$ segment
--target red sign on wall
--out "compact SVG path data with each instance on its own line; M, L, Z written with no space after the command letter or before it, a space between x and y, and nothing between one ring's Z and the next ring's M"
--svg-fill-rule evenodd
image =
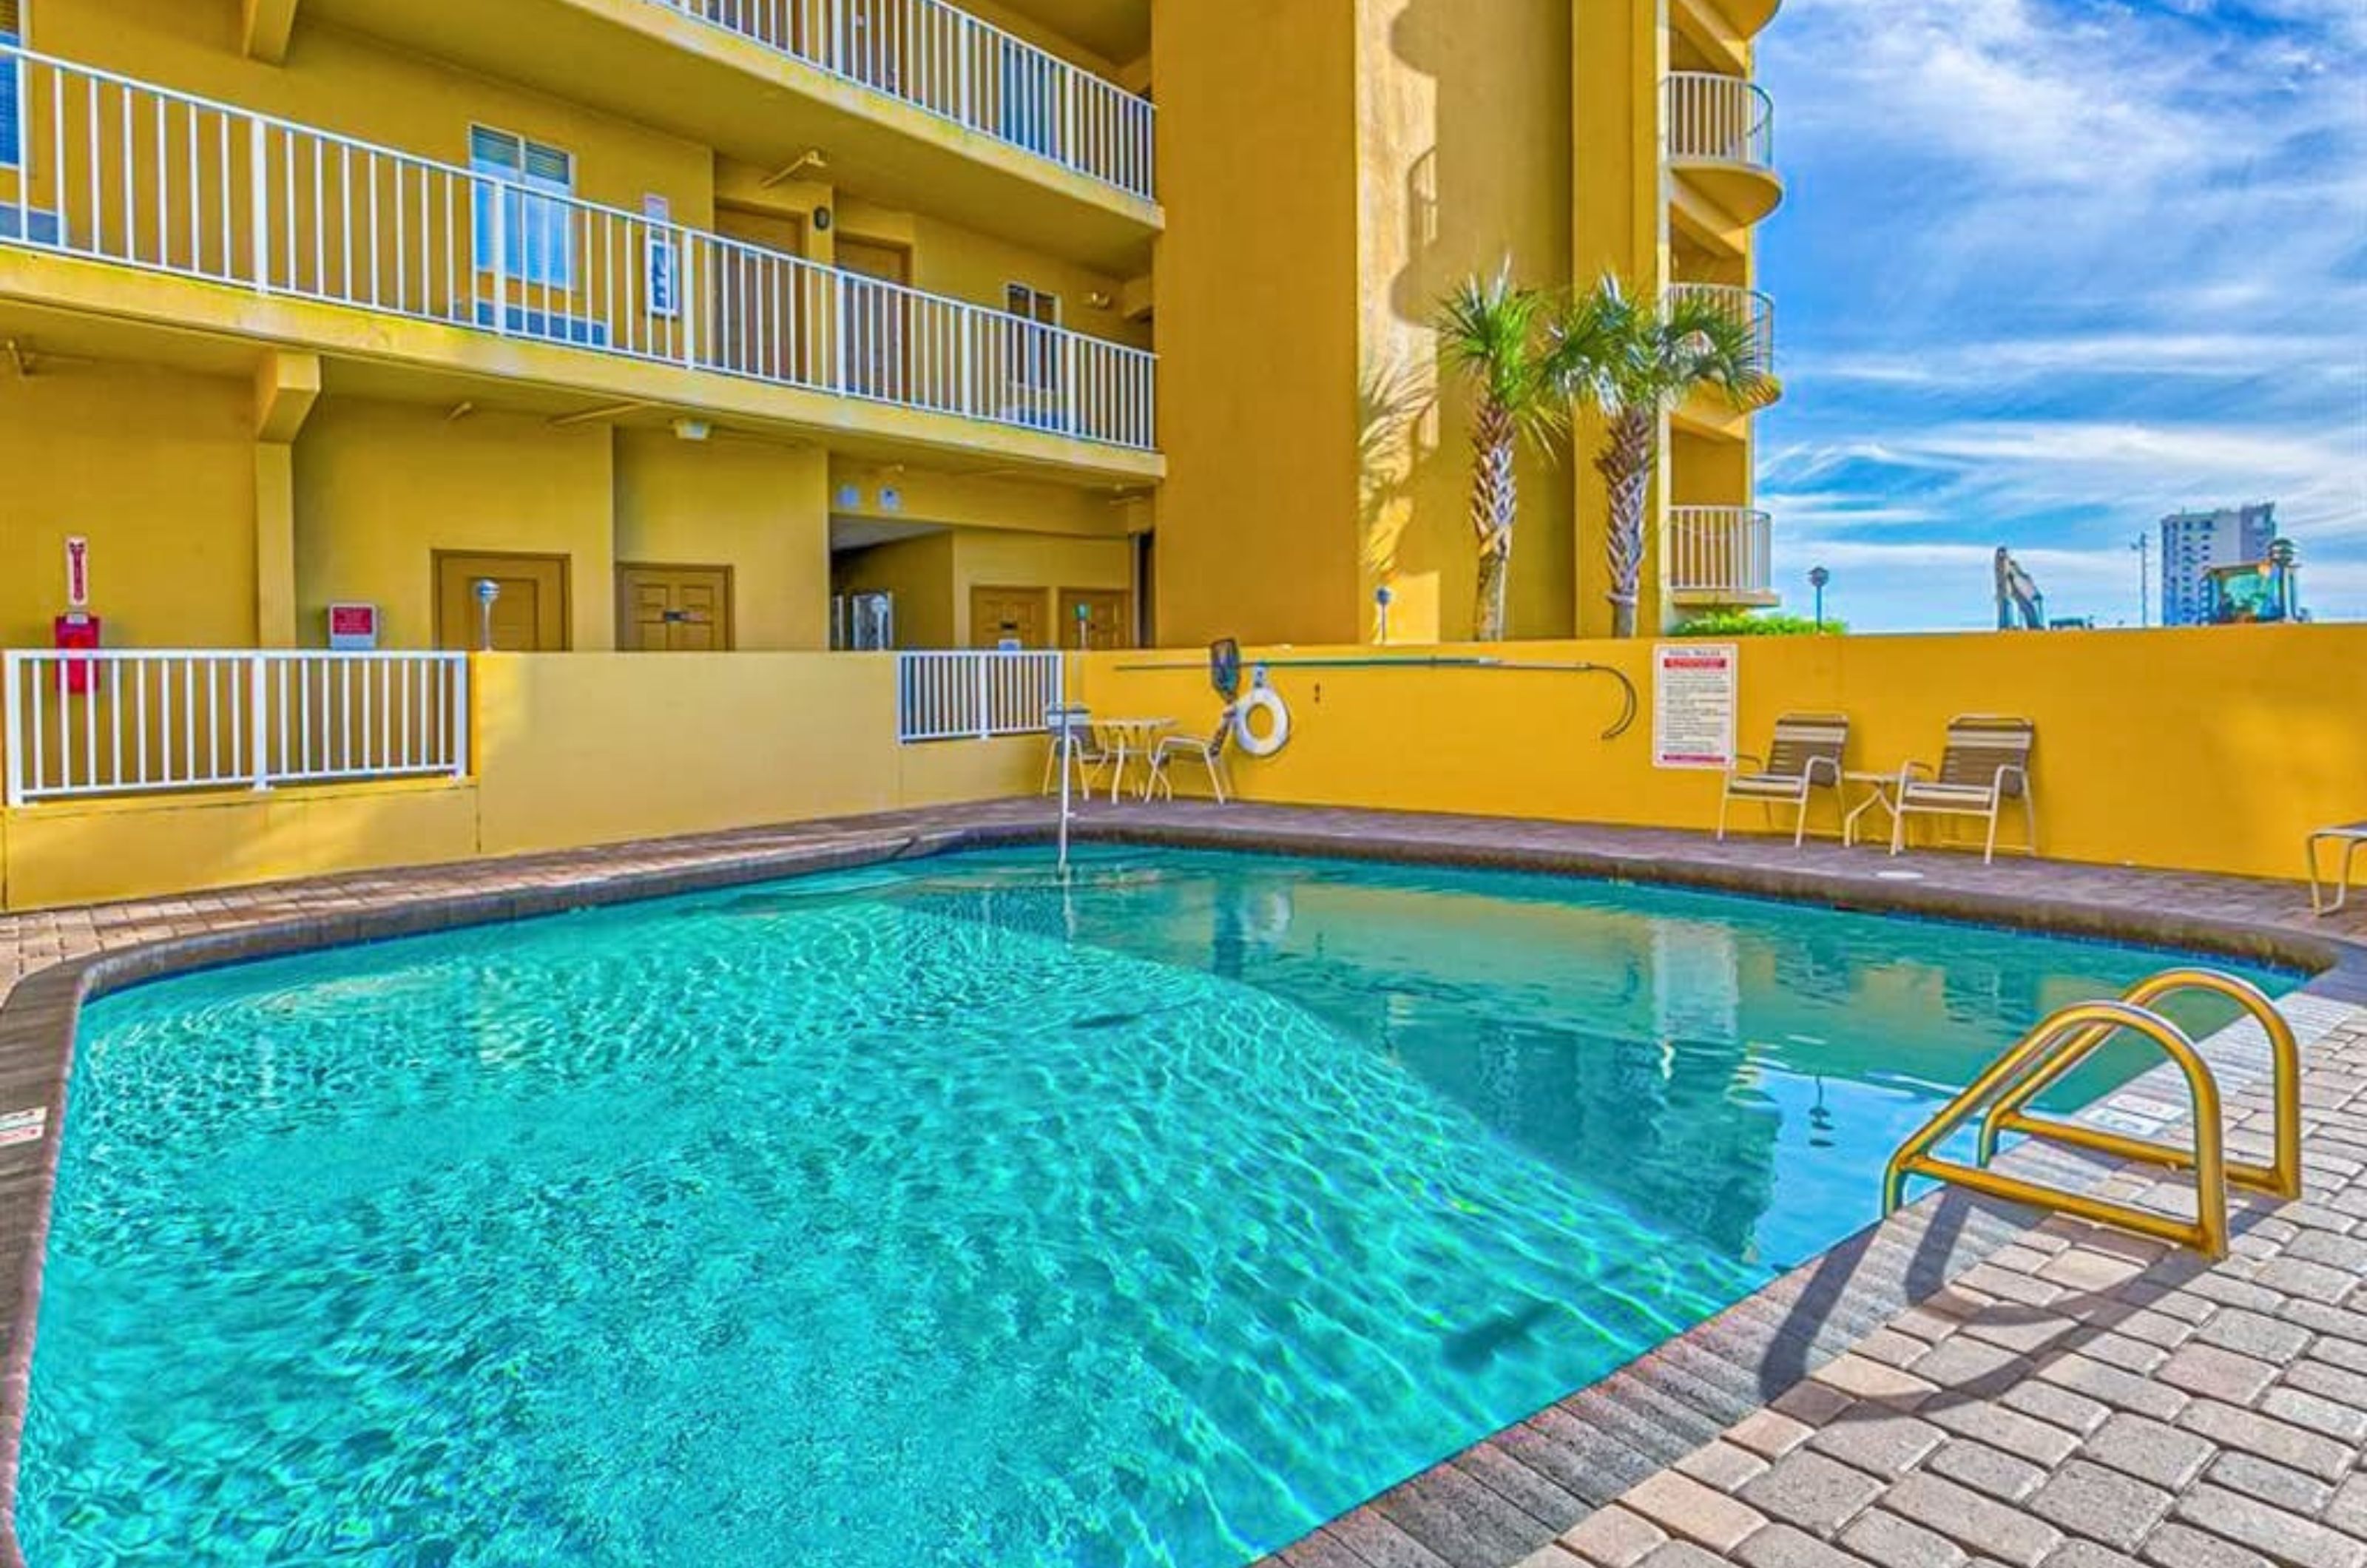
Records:
M369 650L377 648L379 637L379 614L376 604L348 602L333 604L328 607L328 643L333 650Z

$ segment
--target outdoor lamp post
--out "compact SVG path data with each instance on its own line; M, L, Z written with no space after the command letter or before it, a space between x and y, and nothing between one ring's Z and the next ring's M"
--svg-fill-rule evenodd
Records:
M1821 565L1811 569L1807 575L1807 580L1814 592L1814 616L1815 629L1821 634L1824 625L1824 614L1823 602L1824 591L1830 580L1830 573Z
M1385 645L1389 641L1388 629L1389 610L1394 597L1392 589L1387 583L1377 587L1375 592L1375 601L1377 608L1378 623L1377 642Z

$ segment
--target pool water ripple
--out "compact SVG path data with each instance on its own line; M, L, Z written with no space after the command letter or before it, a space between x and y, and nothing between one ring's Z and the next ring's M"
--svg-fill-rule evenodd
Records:
M1881 1151L2044 1004L2115 987L2159 964L2154 953L1685 895L1495 875L1180 854L1101 853L1064 889L1030 856L982 855L261 963L142 987L85 1010L50 1246L17 1519L31 1563L964 1564L1230 1568L1687 1328L1869 1217ZM2142 1056L2100 1066L2075 1093L2106 1088Z

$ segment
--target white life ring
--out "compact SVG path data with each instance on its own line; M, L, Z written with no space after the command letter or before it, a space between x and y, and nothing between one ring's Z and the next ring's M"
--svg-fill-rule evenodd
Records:
M1240 751L1252 758L1271 757L1285 747L1290 736L1290 714L1280 694L1270 686L1254 686L1240 701L1234 713L1233 728L1235 742ZM1263 734L1252 726L1252 716L1261 712L1268 716L1269 725Z

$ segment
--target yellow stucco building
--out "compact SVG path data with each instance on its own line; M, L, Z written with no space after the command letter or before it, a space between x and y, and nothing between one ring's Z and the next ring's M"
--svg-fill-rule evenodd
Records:
M0 646L45 647L64 601L65 541L84 540L88 604L111 648L323 648L333 605L373 605L379 647L587 650L1176 644L1218 635L1356 641L1375 636L1374 590L1392 587L1398 641L1466 634L1471 612L1461 407L1437 389L1427 318L1452 280L1509 255L1528 281L1564 284L1614 268L1648 288L1716 287L1751 312L1750 228L1777 199L1749 49L1771 1L1504 0L1273 5L1269 0L0 0ZM1656 580L1661 604L1750 601L1765 585L1764 521L1751 514L1748 421L1689 409L1672 423ZM1532 475L1514 592L1519 635L1583 634L1600 619L1584 463Z

